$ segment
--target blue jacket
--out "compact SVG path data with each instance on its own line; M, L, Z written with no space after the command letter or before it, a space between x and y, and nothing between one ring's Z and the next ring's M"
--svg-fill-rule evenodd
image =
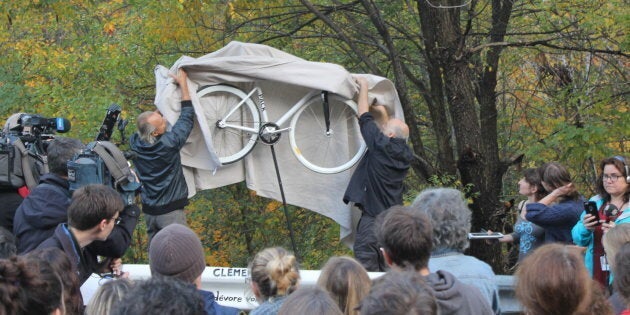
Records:
M545 229L545 244L555 242L572 243L571 230L578 221L583 210L583 197L576 200L564 200L558 203L552 204L548 206L541 203L527 203L526 208L527 212L526 219L531 222L540 226Z
M34 249L42 242L53 235L54 230L59 224L67 221L67 209L70 203L71 195L68 181L55 174L49 173L44 175L40 178L40 182L23 201L16 211L14 219L13 233L17 239L17 248L19 254L25 253Z
M143 141L136 132L130 137L130 147L137 155L132 159L143 186L141 193L143 208L143 212L152 215L160 215L184 208L188 203L188 190L181 164L180 151L184 145L193 127L194 111L191 101L182 101L181 113L177 121L170 130L159 136L156 142L152 144Z
M205 310L207 315L236 315L240 313L240 310L232 307L226 306L221 305L216 302L214 294L212 292L203 290L198 290L204 300L205 304Z
M580 219L576 225L572 228L572 238L574 243L579 246L587 246L584 258L586 267L591 275L593 274L593 232L587 229L584 225L582 220L586 213L587 212L583 212L580 217ZM619 224L630 223L630 205L624 209L622 214L615 220L615 224ZM595 201L599 210L605 201L598 195L591 198L590 201Z

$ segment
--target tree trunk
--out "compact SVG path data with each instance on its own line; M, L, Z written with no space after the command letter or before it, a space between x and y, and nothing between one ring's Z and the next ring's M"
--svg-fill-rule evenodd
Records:
M499 197L502 187L502 175L507 169L499 159L497 137L496 84L497 80L496 73L500 52L499 48L491 49L487 56L485 68L477 68L466 45L466 34L463 30L461 8L454 7L462 1L438 1L440 5L453 7L448 9L435 7L422 0L417 1L430 76L432 94L438 99L443 94L451 121L455 139L457 169L464 185L472 184L473 188L468 197L472 197L472 230L477 231L483 228L494 228L498 223L497 217L501 212ZM490 41L503 39L511 7L507 9L507 1L495 0L493 4L493 23L501 25L493 27ZM489 247L478 242L471 242L470 253L492 265L498 273L503 261L499 246ZM439 107L432 107L437 119L445 113ZM473 82L481 82L478 90ZM475 73L482 73L482 77L476 77ZM507 11L507 17L500 15Z

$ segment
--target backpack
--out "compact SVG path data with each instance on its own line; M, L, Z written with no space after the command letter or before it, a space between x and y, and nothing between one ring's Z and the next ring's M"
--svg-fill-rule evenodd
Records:
M30 190L38 184L40 176L48 172L47 155L37 153L33 144L29 144L25 145L19 137L4 134L0 139L0 187L19 188L25 186Z

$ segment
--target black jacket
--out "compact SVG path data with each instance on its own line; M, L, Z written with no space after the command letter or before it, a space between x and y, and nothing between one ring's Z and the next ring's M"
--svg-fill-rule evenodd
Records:
M82 249L77 242L74 236L71 232L66 223L62 223L57 226L52 236L40 244L37 248L58 248L64 251L70 260L75 272L78 276L80 284L81 286L89 278L92 273L101 271L104 264L103 265L99 264L97 255L93 249L89 247L89 245Z
M366 214L374 217L392 206L402 204L403 181L409 169L413 154L404 139L388 137L382 133L374 121L372 114L367 112L360 117L359 122L363 138L366 143L368 150L360 162L351 178L343 199L345 203L352 201Z
M56 227L61 223L67 222L67 211L71 198L68 181L55 174L50 173L43 175L40 179L40 183L24 200L16 212L14 220L14 234L18 240L18 253L25 253L34 249L45 240L53 235ZM139 212L139 208L135 205L126 206L120 215L122 219L119 225L115 227L106 241L96 241L89 245L100 255L110 257L121 257L129 246L133 232L137 223Z
M193 127L194 110L190 101L182 101L182 108L179 118L170 131L166 132L160 136L155 143L150 144L142 140L137 132L130 137L130 147L136 154L133 160L135 167L143 185L141 195L143 205L142 209L146 214L157 215L165 214L175 210L183 209L188 203L188 191L181 164L180 151L184 145Z

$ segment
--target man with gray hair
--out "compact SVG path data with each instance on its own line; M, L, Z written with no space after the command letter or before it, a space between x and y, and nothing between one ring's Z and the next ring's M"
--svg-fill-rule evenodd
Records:
M428 264L429 270L443 270L451 273L462 282L478 288L488 301L496 315L500 313L498 289L495 280L495 275L490 266L486 263L476 258L462 253L469 247L468 236L471 225L471 212L461 192L452 188L430 188L423 191L417 196L410 208L415 211L428 215L433 228L432 247L431 256Z
M400 119L389 119L384 106L370 106L368 100L368 81L364 78L357 76L356 80L360 87L358 102L359 123L362 135L368 149L352 176L343 198L345 203L352 202L362 211L361 218L358 224L353 248L355 257L368 271L384 271L387 267L380 252L374 232L374 218L392 206L402 204L403 182L413 157L412 151L406 143L409 132L408 126Z
M188 89L186 72L180 68L177 76L173 76L181 90L181 111L178 119L171 129L167 132L167 120L157 111L144 112L138 116L137 124L138 132L132 135L130 139L130 149L136 153L133 161L143 186L141 193L142 203L142 210L145 215L149 244L156 233L163 228L172 223L187 224L183 208L188 204L188 190L182 169L180 151L184 145L193 127L194 111Z

